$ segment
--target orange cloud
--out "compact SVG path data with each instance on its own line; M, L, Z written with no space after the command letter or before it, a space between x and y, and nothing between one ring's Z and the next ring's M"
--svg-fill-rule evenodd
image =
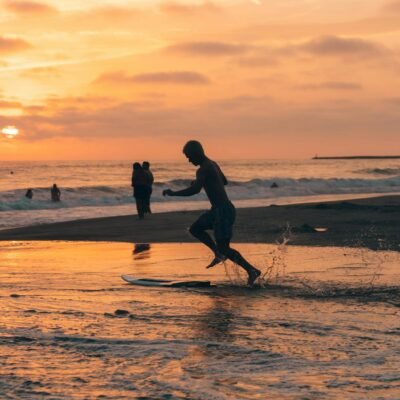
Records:
M308 90L321 90L330 89L334 90L355 91L361 90L363 89L362 85L355 83L349 82L331 81L329 82L324 82L317 84L310 84L302 85L298 86L299 89Z
M210 81L205 75L191 71L177 71L175 72L166 72L146 73L134 75L127 75L122 72L115 72L102 75L93 82L96 84L102 83L121 84L132 84L136 83L143 84L159 84L200 85L211 83Z
M322 140L332 135L336 138L341 135L344 141L350 130L354 134L374 137L378 134L388 138L397 137L400 120L400 114L385 108L385 100L371 104L359 102L327 101L305 106L283 105L268 97L240 96L201 104L196 106L174 107L155 106L151 107L144 107L139 103L129 102L93 108L66 105L46 115L35 112L29 115L10 118L0 122L17 126L26 133L25 139L34 141L49 137L76 137L85 138L134 137L138 138L154 135L154 140L181 132L188 134L195 131L205 137L230 138L237 140L250 135L254 141L268 138L272 140L290 138L293 134L309 138L318 137Z
M279 58L286 57L292 57L301 56L305 54L310 55L324 57L345 57L350 58L363 57L363 58L379 56L379 60L390 54L390 50L381 44L375 42L357 38L347 38L331 35L323 35L298 44L282 45L278 47L258 46L260 47L249 47L251 50L250 54L237 59L239 65L251 67L268 66L273 66L278 64Z
M168 52L186 55L214 57L225 56L237 56L237 64L246 67L254 67L277 66L281 57L291 57L309 54L317 56L345 57L352 58L361 56L366 57L382 56L390 54L390 50L378 43L358 38L347 38L331 35L324 35L298 44L282 45L277 47L267 46L254 46L215 41L201 42L188 42L178 43L170 46L165 49Z
M303 50L310 53L324 56L335 55L346 55L369 54L375 55L383 52L383 46L377 44L370 41L357 38L343 38L336 36L323 36L312 40L300 46L299 49Z
M26 41L22 39L17 38L1 37L0 35L0 54L7 54L26 50L32 48L32 45Z
M190 42L180 43L167 47L167 51L177 52L185 54L193 55L208 56L217 56L236 55L245 53L249 48L248 46L228 43L220 42L213 42Z
M18 109L23 107L21 103L17 102L8 101L4 100L0 100L0 109Z
M400 1L381 0L378 5L369 0L352 21L351 12L357 2L291 1L273 0L255 8L251 1L203 0L165 0L128 2L105 0L82 1L44 0L20 1L0 0L3 12L0 39L0 61L2 76L0 100L0 118L4 125L22 126L21 141L31 142L46 137L76 137L103 144L115 137L122 142L139 137L141 143L153 134L151 150L159 154L166 135L214 137L221 147L230 134L237 145L237 152L254 144L255 155L281 141L283 147L279 157L287 151L298 156L300 151L292 140L296 135L305 147L322 142L330 135L334 144L335 132L355 138L354 144L367 142L355 139L369 134L368 143L384 142L380 134L394 137L400 125L397 86L399 76L396 32L400 30L400 13L396 13ZM34 45L33 49L12 57L6 55L30 49ZM386 2L387 14L378 8ZM97 149L88 145L93 157Z
M7 1L3 4L5 8L10 11L17 14L33 14L31 15L53 14L58 12L58 10L52 6L42 3L30 1Z

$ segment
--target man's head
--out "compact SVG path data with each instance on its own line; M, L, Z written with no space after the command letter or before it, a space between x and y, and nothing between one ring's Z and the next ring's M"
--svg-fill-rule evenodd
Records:
M183 152L188 159L188 161L192 163L194 165L200 165L203 160L204 160L205 156L204 150L200 142L193 140L189 140L185 145L183 149Z
M148 170L149 170L150 166L150 163L147 161L143 161L142 166L143 169Z

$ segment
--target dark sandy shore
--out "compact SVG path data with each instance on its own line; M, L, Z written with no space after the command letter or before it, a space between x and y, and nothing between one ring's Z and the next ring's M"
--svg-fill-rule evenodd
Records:
M290 237L290 244L297 245L365 247L375 250L383 249L400 251L400 195L398 196L387 196L347 201L238 209L233 242L275 243L282 240L283 236ZM187 227L200 215L202 211L156 213L138 221L136 215L72 221L0 231L0 240L58 240L81 241L108 241L142 243L177 242L194 242L193 238L187 233ZM319 232L313 228L326 228L326 232Z

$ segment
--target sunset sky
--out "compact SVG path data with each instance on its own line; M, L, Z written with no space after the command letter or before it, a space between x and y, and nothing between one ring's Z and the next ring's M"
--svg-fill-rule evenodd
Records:
M400 154L400 0L216 0L212 1L94 0L0 1L0 128L15 126L20 132L13 139L0 133L0 160L93 159L180 159L182 146L188 138L202 141L211 154L218 159L251 158L306 158L318 155Z

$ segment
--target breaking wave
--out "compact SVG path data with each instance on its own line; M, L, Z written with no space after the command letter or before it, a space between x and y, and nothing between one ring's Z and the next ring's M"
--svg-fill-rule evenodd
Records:
M270 199L288 197L353 194L364 193L388 193L400 191L400 176L380 179L327 179L305 178L297 179L287 178L265 179L254 179L247 181L231 181L227 189L231 198L235 200ZM0 192L0 211L27 210L38 210L96 206L101 207L127 205L134 202L131 189L127 186L113 186L102 185L98 186L86 186L61 188L62 192L61 202L55 203L51 202L49 188L39 187L33 188L34 196L32 200L25 198L25 190L20 189ZM153 190L152 202L163 202L167 201L162 195L162 191L167 188L178 190L190 185L191 179L176 179L165 182L155 183ZM201 194L190 199L194 201L201 201L206 199L205 194ZM168 201L185 201L185 198L174 197Z

